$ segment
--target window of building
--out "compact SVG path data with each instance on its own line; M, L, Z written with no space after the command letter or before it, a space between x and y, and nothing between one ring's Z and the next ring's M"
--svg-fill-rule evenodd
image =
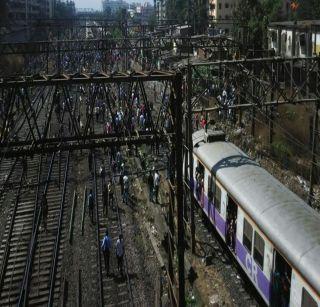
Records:
M304 34L300 34L299 40L300 42L301 54L306 54L306 35Z
M218 8L221 9L222 7L221 3L219 3Z
M225 19L228 20L229 18L228 14L227 16L226 14Z
M215 10L215 4L213 3L214 4L210 4L210 8L211 10Z
M216 208L219 213L221 212L221 190L218 185L215 184L214 188L213 192L214 190L214 196L215 194L214 200L214 204Z
M225 3L225 8L229 8L229 4L227 3Z
M255 231L254 240L254 251L253 255L254 259L261 269L263 269L264 255L264 246L265 244L263 238L256 232Z
M314 299L305 288L303 288L302 295L302 300L301 307L316 307L318 306L316 301Z
M248 221L244 218L243 231L243 243L244 245L250 253L251 255L252 239L253 231L252 227Z

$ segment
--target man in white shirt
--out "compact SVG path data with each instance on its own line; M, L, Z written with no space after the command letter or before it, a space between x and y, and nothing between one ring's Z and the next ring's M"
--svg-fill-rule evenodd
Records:
M124 175L123 178L123 201L126 205L128 204L129 192L129 179L127 175Z
M159 187L160 183L160 176L158 170L156 170L154 176L154 191L155 203L159 203L158 200Z
M118 266L118 271L120 271L120 272L123 277L123 263L124 249L123 236L124 235L120 234L118 239L116 243L116 254Z

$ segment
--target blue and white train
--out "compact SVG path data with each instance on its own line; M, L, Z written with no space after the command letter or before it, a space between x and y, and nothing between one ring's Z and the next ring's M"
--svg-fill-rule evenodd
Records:
M295 194L287 188L232 143L215 139L215 132L201 130L193 133L194 183L194 193L198 203L247 275L267 305L278 306L294 306L313 307L320 306L320 215Z

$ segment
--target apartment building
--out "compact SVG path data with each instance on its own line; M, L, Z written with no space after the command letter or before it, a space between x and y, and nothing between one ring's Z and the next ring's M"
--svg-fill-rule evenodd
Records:
M8 0L8 14L9 20L15 21L17 23L27 23L29 20L43 18L53 18L53 10L54 0Z
M166 19L166 0L155 0L154 3L156 18L158 24L161 25Z
M229 33L232 27L232 24L233 12L235 9L238 2L238 0L209 0L209 10L208 14L209 18L209 24L213 24L215 28L221 29L226 32L224 33Z

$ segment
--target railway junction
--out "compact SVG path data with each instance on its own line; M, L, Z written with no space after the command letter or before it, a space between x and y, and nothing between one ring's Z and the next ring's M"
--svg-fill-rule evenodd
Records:
M30 31L41 34L41 40L0 43L0 99L1 109L0 130L0 306L7 306L250 306L288 306L318 306L319 302L319 260L314 256L319 249L319 157L318 153L319 123L320 56L292 57L274 56L268 49L254 54L241 43L228 37L173 35L169 25L166 35L146 24L116 23L91 17L72 19L39 20L30 25ZM107 230L111 241L109 274L106 268L102 243ZM123 235L124 254L121 273L118 269L118 236ZM297 128L298 132L309 136L309 144L305 144L283 125ZM117 27L123 36L117 39L109 34ZM289 151L279 140L291 142ZM278 293L275 288L277 275L281 285ZM200 57L203 52L211 56Z

